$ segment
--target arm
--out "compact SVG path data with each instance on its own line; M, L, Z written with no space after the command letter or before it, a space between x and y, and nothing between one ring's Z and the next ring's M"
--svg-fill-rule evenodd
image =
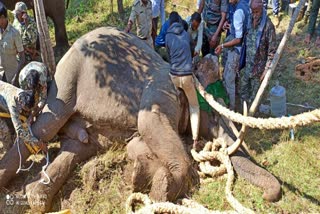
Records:
M243 28L245 16L243 11L242 10L238 10L234 12L233 22L235 29L235 38L232 40L224 44L218 45L219 46L215 49L215 53L219 55L224 47L229 48L233 47L241 43L244 35L243 34Z
M160 7L160 11L161 23L161 27L165 22L165 4L164 0L161 0Z
M125 30L126 33L129 33L131 30L133 24L136 18L136 14L137 16L134 6L132 6L132 10L128 21L127 26Z
M215 33L211 38L211 46L214 46L212 47L216 46L219 41L218 40L220 34L223 28L226 18L226 14L225 12L221 12L221 19L219 23L218 27Z
M203 11L205 3L205 0L201 0L200 5L198 10L198 14L199 12L201 14Z
M262 73L260 77L260 81L264 81L263 80L268 70L271 65L275 53L277 48L276 39L276 35L274 25L268 21L267 22L267 29L268 47L268 56L264 72Z
M18 137L22 140L28 142L38 142L38 140L34 137L32 137L30 133L26 130L23 128L21 120L19 118L19 112L16 106L17 105L12 105L12 103L8 103L8 107L10 115L11 115L11 119L16 132L17 136Z
M195 53L199 54L202 47L203 39L203 22L201 22L199 27L198 32L197 44L195 48Z
M17 70L16 68L15 74L12 80L11 84L16 85L15 83L18 81L19 74L21 70L25 64L25 58L24 49L22 44L22 40L20 35L19 33L15 35L14 34L14 39L15 47L17 51L19 59L20 59L18 65Z

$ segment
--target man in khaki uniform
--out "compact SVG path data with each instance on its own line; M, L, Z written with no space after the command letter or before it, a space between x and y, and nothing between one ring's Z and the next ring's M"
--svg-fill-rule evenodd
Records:
M21 38L19 33L8 21L8 15L7 10L4 5L0 2L0 80L5 80L9 83L18 85L17 84L19 73L25 62L24 48L23 47ZM20 60L18 64L17 57L17 53Z
M131 13L127 26L125 30L126 33L130 32L132 27L133 23L136 22L137 34L138 37L142 40L146 42L149 46L153 48L153 41L151 36L152 28L152 4L150 0L136 0L133 4Z

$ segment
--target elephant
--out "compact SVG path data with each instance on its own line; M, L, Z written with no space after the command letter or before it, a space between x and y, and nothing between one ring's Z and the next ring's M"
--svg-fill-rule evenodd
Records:
M110 27L102 27L89 32L77 40L58 63L55 75L49 89L47 102L43 110L31 127L34 136L47 143L58 134L62 144L59 154L48 167L46 171L51 180L47 185L38 182L45 178L41 173L33 180L26 185L26 191L29 203L33 211L45 212L50 210L52 199L73 171L77 164L86 160L95 155L99 151L108 150L114 140L132 139L128 145L128 157L134 161L134 169L132 175L132 183L134 191L149 192L151 198L156 201L175 201L189 193L199 182L199 178L180 135L186 132L187 101L184 94L178 91L171 81L169 73L171 67L157 53L137 37ZM264 188L264 198L271 201L278 200L280 195L280 185L277 179L267 171L252 163L240 149L231 159L237 173L256 185ZM223 137L231 145L235 141L223 128L218 116L214 118L205 112L201 112L201 128L200 133L204 138ZM19 164L19 156L16 143L6 154L0 163L0 187L4 187L14 176ZM24 163L30 154L24 144L20 145L22 161ZM140 137L132 137L138 131Z
M65 23L65 14L66 10L65 1L63 0L52 0L48 1L43 1L46 16L50 17L53 21L55 30L56 48L68 48L69 46ZM9 9L14 11L15 5L17 2L22 1L26 3L28 7L29 8L33 8L33 0L1 0L1 2Z

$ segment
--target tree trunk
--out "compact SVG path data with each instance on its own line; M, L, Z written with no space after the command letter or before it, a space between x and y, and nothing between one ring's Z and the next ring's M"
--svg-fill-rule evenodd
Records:
M125 11L124 10L123 4L123 0L117 0L118 11L121 17L123 17Z
M113 0L111 0L110 4L112 5L110 5L111 11L110 10L111 14L114 12L113 7Z

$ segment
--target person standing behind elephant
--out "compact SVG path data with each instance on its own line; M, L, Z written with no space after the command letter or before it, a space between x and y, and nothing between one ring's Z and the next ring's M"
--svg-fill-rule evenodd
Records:
M153 44L155 43L155 39L157 35L158 25L158 21L160 16L161 23L161 27L165 22L165 4L164 0L151 0L152 4L152 34Z
M276 38L275 27L268 16L267 12L264 8L262 0L252 0L251 5L252 17L247 36L246 37L246 66L241 72L240 90L241 100L251 104L255 97L260 86L260 83L263 79L273 59L277 47L276 42Z
M46 66L43 63L34 61L32 62L31 62L22 69L19 76L19 84L21 89L26 90L30 90L34 93L35 101L36 105L32 108L32 111L29 119L30 123L35 116L42 110L46 103L47 97L47 88L48 74Z
M198 12L194 12L190 18L190 16L186 18L186 22L188 23L188 33L190 34L192 46L191 45L192 52L192 56L198 58L199 58L200 52L202 47L203 39L203 24L201 16ZM195 61L200 61L198 60L197 60Z
M8 21L8 13L6 8L0 1L0 80L6 81L13 84L18 84L17 80L18 80L19 73L21 69L25 63L25 56L21 38L19 33ZM17 53L19 58L19 63L17 60Z
M192 134L194 142L193 147L197 150L198 142L200 112L194 82L192 70L192 62L190 40L190 36L184 29L184 27L180 20L180 17L176 14L171 14L169 20L170 18L170 26L167 32L166 37L166 46L168 53L170 61L170 73L171 79L174 84L177 88L181 88L185 93L188 99L189 105Z
M135 0L133 4L131 12L125 32L128 33L131 31L132 26L134 22L136 22L137 34L138 37L142 40L146 42L149 46L153 48L153 41L151 36L152 28L152 4L150 0Z
M236 75L239 69L240 56L242 45L243 39L247 30L248 21L250 14L250 10L247 0L229 0L230 3L235 5L236 8L233 17L233 21L230 30L230 35L226 39L224 44L218 45L215 51L216 54L220 54L224 48L227 48L226 54L225 58L226 58L225 66L223 75L225 87L227 91L230 101L230 109L234 110L235 106L236 94L235 96L236 89L235 85Z
M14 15L15 13L15 18L13 23L13 27L14 27L18 30L20 34L22 39L22 43L24 47L25 53L26 63L33 61L31 60L36 60L37 55L38 57L38 52L36 49L36 45L38 33L37 26L35 22L27 13L27 9L28 9L25 3L23 2L17 2L15 6Z
M202 55L204 56L210 53L214 55L215 54L214 50L217 45L219 45L220 41L221 34L224 22L225 22L228 9L228 0L201 0L200 6L198 12L203 15L204 23L205 23L203 40Z
M310 15L309 19L308 30L307 34L304 41L306 44L310 44L313 34L315 33L316 39L315 46L318 48L320 48L320 23L318 20L318 25L317 22L317 18L319 14L320 4L320 0L313 0L312 3ZM317 24L317 26L315 25Z

